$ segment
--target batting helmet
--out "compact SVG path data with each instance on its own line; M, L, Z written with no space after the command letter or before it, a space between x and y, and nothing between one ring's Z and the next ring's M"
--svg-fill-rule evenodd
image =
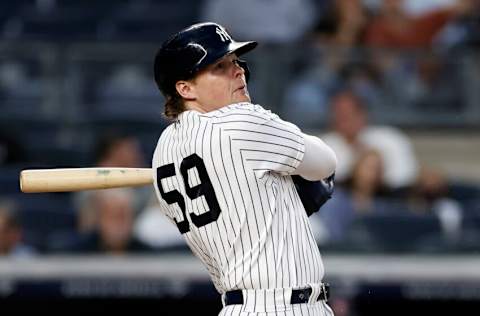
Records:
M253 49L257 46L257 42L235 42L223 26L215 23L207 22L193 25L175 34L162 44L155 57L154 68L154 72L155 80L159 89L166 95L173 95L175 91L175 85L177 81L190 79L200 70L214 63L223 57L229 54L234 53L241 55ZM245 69L247 80L249 71L245 61L238 64Z

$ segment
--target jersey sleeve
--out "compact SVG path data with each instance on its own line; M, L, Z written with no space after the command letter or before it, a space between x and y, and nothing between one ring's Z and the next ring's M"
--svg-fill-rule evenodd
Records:
M236 106L217 120L221 123L222 130L227 133L233 149L239 153L241 159L251 168L255 170L270 171L285 175L293 174L302 160L305 150L305 143L302 132L296 125L282 120L279 116L264 108L258 105L247 103Z

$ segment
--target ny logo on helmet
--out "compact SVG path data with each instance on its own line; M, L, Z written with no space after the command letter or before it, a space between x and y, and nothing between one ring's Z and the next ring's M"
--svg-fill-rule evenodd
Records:
M220 36L220 39L224 42L230 41L232 40L229 34L223 29L217 27L216 29L216 33Z

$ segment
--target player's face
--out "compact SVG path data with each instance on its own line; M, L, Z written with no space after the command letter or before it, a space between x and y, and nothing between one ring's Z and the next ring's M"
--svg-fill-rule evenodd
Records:
M195 104L202 110L206 112L212 111L233 103L246 102L250 102L250 97L247 88L244 69L237 64L238 58L235 54L231 54L224 57L214 64L210 65L204 70L198 73L196 77L191 81L192 87L191 86Z

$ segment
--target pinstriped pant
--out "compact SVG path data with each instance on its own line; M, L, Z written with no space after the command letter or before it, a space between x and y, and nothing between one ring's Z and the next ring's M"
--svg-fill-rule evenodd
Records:
M333 312L329 306L323 301L319 301L313 304L308 303L300 304L293 304L288 307L281 309L283 310L268 312L252 312L242 311L243 305L230 305L223 308L220 313L219 316L283 316L334 316Z
M312 293L309 298L308 302L299 304L290 304L290 300L292 293L292 288L273 289L261 290L242 290L242 293L244 301L244 305L226 305L220 312L219 316L274 316L278 315L287 316L333 316L333 312L324 300L316 301L320 293L320 284L308 284L312 289Z

